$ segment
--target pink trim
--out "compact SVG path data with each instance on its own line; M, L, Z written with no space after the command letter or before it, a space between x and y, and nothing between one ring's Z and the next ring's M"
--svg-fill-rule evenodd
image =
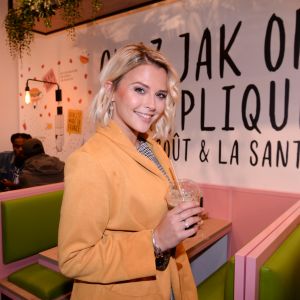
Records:
M60 270L57 263L55 263L49 260L49 261L43 258L39 258L38 261L39 264L49 268L50 269L51 269L57 272L60 272Z
M23 300L23 299L17 296L13 293L6 289L0 287L1 295L2 293L7 296L13 300Z
M260 244L264 242L269 236L300 207L300 200L289 209L285 212L265 229L261 232L253 239L235 254L235 299L244 299L245 295L244 294L244 288L246 285L246 280L248 280L248 284L252 285L254 289L253 282L254 279L252 277L253 271L250 271L249 267L252 268L252 264L248 265L251 260L249 256L252 251L256 251L260 246ZM246 276L246 271L247 273L247 279ZM247 263L247 268L245 267Z
M39 264L43 265L55 271L60 272L58 264L58 248L56 247L54 247L47 250L43 251L38 254L39 258L38 259Z
M37 261L38 256L36 255L32 256L9 264L3 264L3 260L1 255L0 272L0 278L4 278L8 276L8 274L9 274L32 263L38 262ZM1 251L2 253L2 248Z
M275 251L290 234L296 227L300 221L300 200L283 215L287 219L280 218L274 222L277 227L270 234L266 236L264 240L259 244L247 255L246 262L246 267L247 271L245 285L245 300L253 300L258 299L259 277L259 272L260 268L263 264Z
M11 199L13 199L30 196L38 194L61 190L64 188L64 184L65 183L61 182L60 183L56 183L47 185L33 187L24 189L20 189L11 191L3 192L0 193L0 201Z

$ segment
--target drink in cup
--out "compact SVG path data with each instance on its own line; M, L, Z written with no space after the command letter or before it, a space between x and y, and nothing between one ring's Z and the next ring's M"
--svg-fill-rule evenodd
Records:
M169 209L171 209L175 207L180 203L183 202L193 201L198 201L200 205L200 193L198 192L193 191L189 190L185 190L181 188L181 190L180 190L176 187L172 186L169 191L167 197L167 202Z
M166 198L169 210L175 207L179 204L179 203L189 201L197 201L200 206L200 201L201 195L199 187L196 183L190 180L179 180L178 184L179 185L170 187L169 191ZM189 227L185 229L191 229L194 225L194 224Z

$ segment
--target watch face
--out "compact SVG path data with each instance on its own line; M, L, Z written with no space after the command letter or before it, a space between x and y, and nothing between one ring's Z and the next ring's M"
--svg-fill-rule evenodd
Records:
M168 251L169 252L162 253L158 256L157 256L155 260L156 264L156 269L162 271L163 271L167 268L170 258L170 252Z

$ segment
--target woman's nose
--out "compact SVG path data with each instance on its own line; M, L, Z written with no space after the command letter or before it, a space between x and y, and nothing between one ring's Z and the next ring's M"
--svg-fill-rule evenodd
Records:
M149 95L150 96L146 97L145 105L147 108L151 110L155 110L156 107L156 103L155 96Z

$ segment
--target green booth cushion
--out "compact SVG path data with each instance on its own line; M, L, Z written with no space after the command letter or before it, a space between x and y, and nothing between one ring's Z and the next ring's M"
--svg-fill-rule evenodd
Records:
M230 257L232 258L224 264L216 271L199 285L197 289L198 294L198 298L202 300L233 300L234 294L234 257Z
M8 276L8 280L18 286L24 289L40 298L44 300L49 300L68 293L72 291L73 280L65 277L61 274L41 265L37 264L32 264L15 272Z
M46 249L52 248L57 245L58 226L59 222L60 210L63 194L63 190L43 194L30 196L1 202L2 224L2 228L3 262L7 264L38 253Z
M259 290L259 300L295 300L300 299L300 224L298 226L263 265L260 269Z

